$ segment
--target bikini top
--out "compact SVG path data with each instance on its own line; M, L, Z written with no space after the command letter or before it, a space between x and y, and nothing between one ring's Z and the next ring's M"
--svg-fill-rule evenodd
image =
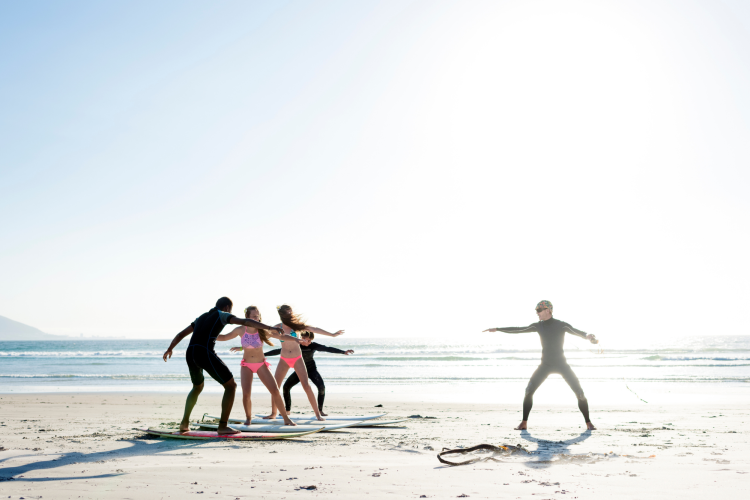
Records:
M298 338L298 336L296 332L292 330L289 335L293 337ZM281 343L285 342L283 340L279 339Z
M262 342L258 333L257 332L252 334L247 332L247 327L245 327L245 332L241 338L241 343L243 348L257 348L262 346Z

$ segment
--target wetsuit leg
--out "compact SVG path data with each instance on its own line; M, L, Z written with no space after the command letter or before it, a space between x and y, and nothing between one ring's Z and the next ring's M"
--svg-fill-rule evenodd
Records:
M533 404L533 395L542 383L544 382L551 372L551 367L541 363L535 371L530 379L525 392L525 396L523 404L523 421L527 421Z
M308 375L309 380L312 381L318 390L318 407L321 412L322 410L325 397L325 385L321 375L320 375L314 362L307 365Z
M204 380L203 369L199 366L197 362L194 358L194 352L195 348L190 345L186 351L186 360L189 370L191 381L194 386L199 386L203 384Z
M567 363L560 366L557 371L561 374L563 378L575 394L578 400L578 406L585 419L586 424L590 422L588 404L587 399L584 394L583 390L577 377L570 366Z
M199 345L193 345L188 348L189 353L186 354L191 375L191 379L194 385L200 380L202 384L203 376L202 371L204 370L222 386L234 378L231 371L221 359L216 354L213 350Z
M293 371L291 375L287 379L283 387L283 393L285 404L286 410L287 412L291 411L291 389L300 382L298 375Z

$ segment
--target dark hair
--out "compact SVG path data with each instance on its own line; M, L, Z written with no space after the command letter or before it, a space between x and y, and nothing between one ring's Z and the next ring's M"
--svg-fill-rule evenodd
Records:
M307 337L312 341L314 340L314 336L315 336L314 332L306 331L305 331L300 334L301 339L303 337Z
M300 317L293 312L291 306L287 305L283 305L278 307L278 313L283 324L287 326L294 331L300 332L305 330L307 326L301 317Z
M227 297L222 297L216 301L216 308L222 311L225 307L229 306L231 308L233 304L231 300Z
M258 334L261 340L271 346L275 345L271 342L267 331L263 329L258 329ZM262 321L261 314L257 306L252 305L245 308L245 318L249 318L251 312L254 310L258 312L258 321Z

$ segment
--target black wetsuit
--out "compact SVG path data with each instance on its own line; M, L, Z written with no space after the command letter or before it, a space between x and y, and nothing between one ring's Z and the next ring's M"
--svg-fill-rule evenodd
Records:
M346 354L343 350L322 345L312 341L308 346L300 345L302 355L307 371L309 380L318 388L318 408L322 412L325 396L325 385L323 380L317 369L313 356L316 351L340 354ZM283 387L283 392L286 410L291 411L291 389L300 382L298 375L294 371L287 379ZM265 356L274 356L281 354L281 349L265 352Z
M189 369L192 383L197 386L204 382L203 370L209 373L209 375L222 385L234 378L231 371L217 355L214 350L216 339L230 319L236 316L213 308L197 318L192 324L194 330L186 353L186 359Z
M543 349L541 363L531 377L526 390L523 407L523 421L527 420L533 404L533 394L551 373L560 373L577 397L579 408L587 423L590 422L588 404L578 378L568 364L564 354L563 348L566 332L586 339L587 334L562 321L552 318L551 319L534 323L526 327L517 327L497 328L497 330L507 333L516 333L535 332L539 334Z

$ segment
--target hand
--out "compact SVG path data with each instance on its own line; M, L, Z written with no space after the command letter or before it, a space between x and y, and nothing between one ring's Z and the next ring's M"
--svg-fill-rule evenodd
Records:
M231 349L230 347L230 352L241 352L243 349L243 347L232 347Z
M312 341L308 338L303 339L299 338L295 338L295 339L299 345L308 346L311 342Z
M275 327L272 329L276 330L277 334L280 335L284 335L284 332L282 327Z
M497 330L497 328L490 328L483 331L484 332L496 332Z
M593 334L588 334L586 338L593 344L598 344L599 342Z
M344 330L340 330L332 334L333 337L336 337L341 335L344 334Z
M354 353L354 350L350 350L352 349L345 351L344 355L350 355Z
M164 353L163 358L165 362L169 359L167 358L171 358L172 354L172 349L170 348Z

